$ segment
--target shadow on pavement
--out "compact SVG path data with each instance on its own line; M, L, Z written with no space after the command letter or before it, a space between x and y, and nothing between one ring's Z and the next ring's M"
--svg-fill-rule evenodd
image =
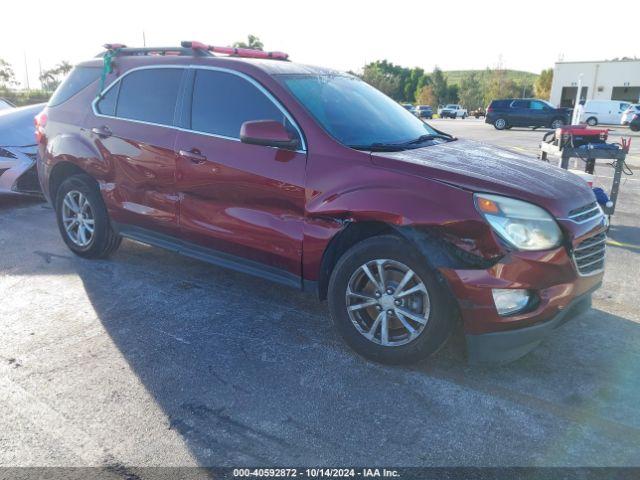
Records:
M637 461L637 446L640 442L640 411L636 408L640 390L637 368L640 351L640 324L597 309L567 324L530 355L507 366L491 368L467 366L461 337L456 337L432 359L413 367L388 367L366 361L352 353L332 331L326 307L307 295L257 279L217 268L126 240L111 260L87 261L74 256L61 246L43 251L36 239L28 242L31 262L11 274L78 275L97 316L119 351L169 420L169 428L179 432L200 465L398 465L630 465Z

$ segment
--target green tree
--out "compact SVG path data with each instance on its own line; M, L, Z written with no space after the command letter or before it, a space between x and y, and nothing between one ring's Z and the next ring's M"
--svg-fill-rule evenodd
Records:
M365 65L361 79L397 101L403 101L403 90L400 76L387 70L377 62Z
M489 104L493 99L508 98L518 98L522 96L523 92L522 85L518 84L512 79L508 78L506 70L499 66L497 68L488 72L488 82L485 90L484 101L485 104ZM526 92L526 85L524 91Z
M8 62L1 58L0 59L0 87L8 88L10 86L16 84L14 72L12 66Z
M550 97L552 81L553 81L553 69L549 68L542 71L536 80L533 86L535 97L548 100Z
M437 104L432 106L436 109L438 105L447 104L449 97L449 90L446 78L444 76L443 72L436 66L433 71L431 77L431 82L433 86L433 90Z
M249 34L246 42L241 41L233 43L233 47L238 48L246 48L258 50L263 50L264 46L261 40L256 36Z
M434 91L433 87L430 83L429 85L425 85L421 87L418 91L416 95L416 103L419 105L429 105L433 107L431 108L436 108L438 104Z
M51 92L55 90L64 78L74 67L67 61L63 61L51 69L42 71L39 77L43 90Z
M472 72L461 79L459 90L459 100L462 105L468 109L475 109L483 106L484 100L484 91L482 83L475 72Z

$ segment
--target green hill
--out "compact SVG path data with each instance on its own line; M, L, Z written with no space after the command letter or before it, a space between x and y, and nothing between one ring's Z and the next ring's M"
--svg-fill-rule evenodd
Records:
M449 84L455 85L459 85L463 77L475 72L480 80L484 80L486 76L491 73L485 69L486 70L465 70L443 71L443 73ZM524 83L532 84L538 76L538 74L523 71L511 70L505 70L507 79L513 80L519 84Z

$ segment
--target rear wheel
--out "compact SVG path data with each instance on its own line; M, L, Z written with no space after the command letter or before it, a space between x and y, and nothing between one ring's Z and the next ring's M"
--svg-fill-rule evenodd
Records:
M563 119L557 118L551 122L550 126L552 129L556 129L561 127L564 126L565 123Z
M348 345L365 357L385 363L411 363L429 356L441 347L453 330L455 315L448 293L422 257L400 238L391 235L371 238L356 245L344 254L333 271L329 286L329 305L333 322Z
M589 117L586 121L586 123L590 126L596 126L598 123L598 121L596 117Z
M498 130L503 130L508 127L506 119L502 118L497 118L494 122L494 127Z
M107 211L99 191L91 177L84 175L75 175L65 180L60 186L56 195L56 216L60 232L66 244L75 254L87 258L105 258L118 248L121 242L121 237L116 234L111 227Z

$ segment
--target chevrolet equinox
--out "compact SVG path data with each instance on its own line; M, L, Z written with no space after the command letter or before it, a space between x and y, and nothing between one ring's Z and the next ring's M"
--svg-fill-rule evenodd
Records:
M94 59L78 64L36 118L39 181L54 210L63 240L74 253L85 258L105 258L115 251L125 237L311 292L327 301L334 326L353 349L370 359L391 363L415 362L437 351L459 324L465 335L469 360L477 362L507 362L522 356L565 321L590 307L591 294L601 283L604 269L606 220L589 186L575 175L535 159L494 146L456 138L433 128L354 75L290 62L285 54L205 46L196 42L183 42L182 47L146 49L112 45Z

